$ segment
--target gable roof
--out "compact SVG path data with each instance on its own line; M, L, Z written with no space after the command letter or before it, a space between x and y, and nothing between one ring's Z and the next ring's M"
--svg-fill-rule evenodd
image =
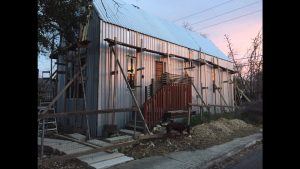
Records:
M190 31L169 21L160 18L149 14L140 8L130 4L128 4L120 0L114 0L120 3L120 6L118 6L111 0L93 0L93 3L101 19L107 22L127 28L138 32L171 42L175 44L199 51L200 47L202 52L225 60L229 61L229 58L210 41L210 40L195 32Z

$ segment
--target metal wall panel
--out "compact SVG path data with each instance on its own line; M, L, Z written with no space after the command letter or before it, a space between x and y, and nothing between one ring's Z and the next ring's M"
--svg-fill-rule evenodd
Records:
M98 51L99 55L99 61L94 63L99 63L98 72L99 79L98 82L98 109L102 109L113 108L109 104L109 97L112 103L112 97L114 82L114 77L112 76L111 89L109 85L110 72L114 70L114 56L110 56L108 45L109 44L103 40L106 38L114 39L116 36L118 41L119 41L137 46L141 46L141 38L143 41L143 47L153 50L183 56L189 56L189 49L158 39L126 29L108 23L101 20L99 24L100 32L99 42L100 42ZM189 74L194 77L195 86L196 86L199 92L201 92L201 82L204 87L209 87L203 91L204 100L210 104L215 104L213 100L212 84L211 73L213 69L210 65L205 65L201 66L201 70L199 64L193 63L197 67L191 70ZM143 92L145 86L151 85L151 79L155 77L155 61L161 60L162 61L167 62L168 58L161 58L159 55L146 52L143 52L143 60L142 65L139 65L139 58L136 60L139 66L143 66L144 68L143 73L144 77L142 81L143 85ZM118 78L116 104L117 102L116 108L127 108L132 106L133 102L124 80L119 71ZM128 60L126 55L132 55L136 56L136 51L127 47L117 46L117 51L120 62L125 72L127 69ZM169 63L168 67L169 73L182 75L184 72L184 60L177 58L169 58ZM127 122L131 119L132 115L130 112L120 112L115 114L115 121L119 128L124 127ZM101 135L103 125L111 123L111 114L98 115L97 135ZM198 58L198 52L193 50L191 52L191 58ZM202 53L201 57L206 59L212 62L212 57ZM193 101L197 101L195 92L193 88ZM137 86L140 82L140 75L137 78ZM144 92L142 93L142 101L144 101ZM138 95L137 99L140 100L139 96L139 92L136 92ZM112 60L112 67L110 64L110 60ZM228 99L227 95L226 99Z

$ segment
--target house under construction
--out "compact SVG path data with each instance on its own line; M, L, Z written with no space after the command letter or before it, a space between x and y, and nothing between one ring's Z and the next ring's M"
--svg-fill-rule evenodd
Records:
M89 115L87 121L81 116L58 119L58 124L68 126L79 127L88 122L91 136L101 136L103 132L103 126L107 124L115 124L119 129L131 124L137 111L137 123L144 120L150 130L163 119L168 112L186 112L192 104L191 111L196 114L205 111L214 113L231 110L234 105L234 95L232 77L234 72L232 63L227 56L220 51L210 40L197 33L188 30L173 23L148 14L138 7L116 0L121 5L116 5L114 1L103 0L103 4L100 0L94 0L89 21L83 32L88 43L87 47L75 52L70 52L66 55L51 55L52 59L57 59L56 81L57 87L53 95L64 93L57 100L55 104L55 112L74 112L84 110L88 111L97 110L112 110L108 113ZM140 109L142 116L138 113Z

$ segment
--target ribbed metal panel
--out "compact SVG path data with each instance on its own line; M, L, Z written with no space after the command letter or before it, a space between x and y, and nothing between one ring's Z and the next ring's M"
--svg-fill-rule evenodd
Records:
M189 49L164 41L123 28L100 20L99 26L100 30L99 59L99 64L98 71L99 69L98 96L98 109L105 109L112 108L112 102L109 106L109 97L112 100L114 81L114 77L109 73L114 70L114 56L110 56L108 44L104 39L107 38L114 39L115 36L119 41L133 45L140 46L142 38L143 43L143 47L162 52L184 56L189 56ZM212 67L208 65L202 65L200 70L199 64L193 64L197 67L189 71L189 74L194 77L195 86L201 93L201 81L203 86L210 87L203 93L204 97L204 100L211 104L215 104L213 98L211 74L212 76ZM151 79L155 77L155 61L162 61L167 62L168 58L162 58L158 55L153 53L143 52L143 61L141 66L138 61L138 66L144 67L143 73L144 77L142 80L142 104L144 101L144 87L151 84ZM121 73L118 73L118 79L116 101L116 108L124 108L131 107L133 103L128 89ZM125 47L117 45L117 51L120 62L125 72L126 72L129 62L127 55L132 55L136 57L137 55L135 50ZM183 75L184 71L185 63L183 59L171 57L169 60L168 71L169 73ZM131 119L132 115L131 112L120 112L115 114L115 124L117 124L119 128L123 128L127 122ZM110 124L111 122L112 114L103 114L98 116L97 132L100 136L102 133L103 124ZM191 57L196 59L198 56L198 51L191 51ZM139 91L140 93L140 88L136 88L136 95L139 102L140 102ZM212 57L207 55L202 54L202 58L205 57L212 62ZM197 102L195 90L193 92L193 101ZM136 85L140 85L140 76L137 76L137 81ZM111 87L109 87L109 79L112 78ZM112 61L112 65L110 65L110 61Z
M117 6L114 1L108 0L94 0L93 3L99 14L99 17L105 21L114 24L151 36L158 39L151 39L150 45L150 49L156 48L157 40L162 39L171 42L175 44L197 50L201 47L205 53L221 58L225 60L229 60L227 56L222 52L208 39L197 33L189 31L188 30L169 21L154 16L147 13L141 9L137 8L130 4L126 4L126 3L120 0L115 0L123 5ZM180 47L176 48L181 51L183 56L187 56L184 51L179 49Z

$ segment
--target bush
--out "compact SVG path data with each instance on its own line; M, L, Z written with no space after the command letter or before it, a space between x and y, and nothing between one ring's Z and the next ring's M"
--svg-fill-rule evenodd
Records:
M248 123L255 124L262 124L263 116L263 114L262 101L252 101L254 102L246 103L244 104L240 106L240 107L236 112L240 118L242 120Z
M204 112L202 113L202 117L201 119L201 114L196 114L198 115L191 116L190 123L191 127L192 126L198 125L204 123L208 123L212 121L217 120L220 118L232 119L237 117L235 115L233 112L219 113L214 113ZM184 118L183 123L187 123L187 118Z

